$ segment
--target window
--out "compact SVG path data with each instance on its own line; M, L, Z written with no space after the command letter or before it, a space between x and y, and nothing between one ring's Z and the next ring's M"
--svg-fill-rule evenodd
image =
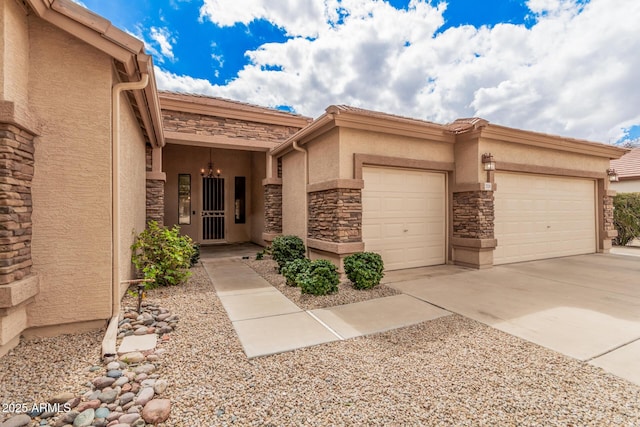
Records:
M178 174L178 223L181 225L191 225L191 174Z
M234 216L236 224L244 224L246 219L245 205L246 179L245 177L235 177L235 195Z

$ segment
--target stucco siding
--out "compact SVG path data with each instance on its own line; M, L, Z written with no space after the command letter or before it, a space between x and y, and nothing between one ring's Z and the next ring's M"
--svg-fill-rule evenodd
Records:
M441 162L454 162L453 144L436 141L430 141L414 138L353 129L340 128L340 174L339 178L348 179L354 178L354 165L353 154L357 153L390 157Z
M146 206L145 200L146 194L146 179L145 162L146 158L145 141L133 112L126 99L124 92L121 96L120 123L120 160L119 164L120 184L120 249L119 253L120 269L120 282L134 277L134 271L131 261L131 252L130 247L134 241L134 237L145 228Z
M35 142L35 170L33 182L33 268L40 276L40 293L29 309L29 327L109 318L111 309L111 228L110 177L110 94L112 65L108 57L37 18L30 17L31 60L29 69L30 91L30 109L42 123L42 134Z
M490 140L482 137L479 142L479 155L485 152L489 152L493 154L497 166L497 170L500 170L500 163L504 162L522 164L530 166L537 166L573 170L587 172L600 173L604 174L609 166L609 158L597 157L579 153L563 151L546 148L507 142ZM479 171L479 178L481 182L485 173L481 168ZM478 157L477 162L481 162L480 157Z
M3 60L0 66L0 99L15 102L19 109L24 109L27 103L28 95L29 74L25 71L29 69L29 42L28 19L23 8L14 1L3 1L1 6L3 15L0 19L0 33L3 39L0 45L0 56Z
M640 179L636 179L634 180L622 181L611 183L609 184L609 188L616 191L620 193L640 192Z
M305 210L307 209L306 196L305 157L304 153L295 151L289 153L283 157L282 180L283 220L282 222L284 235L297 235L306 241L306 235Z
M310 183L316 183L336 179L339 175L340 161L339 138L340 136L338 128L334 128L329 132L324 134L305 145L310 157L313 161L309 163L309 179Z

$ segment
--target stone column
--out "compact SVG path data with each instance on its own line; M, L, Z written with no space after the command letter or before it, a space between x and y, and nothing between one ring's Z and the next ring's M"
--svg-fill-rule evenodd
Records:
M39 291L38 275L32 273L32 257L31 253L32 231L32 198L31 187L34 171L34 140L36 132L28 129L32 127L19 124L13 103L0 100L0 357L18 344L20 335L28 326L27 308Z
M264 189L264 208L265 222L264 231L262 237L266 242L272 242L274 237L282 234L282 180L279 178L267 178L262 181Z
M162 149L155 147L153 148L148 146L146 150L146 223L152 220L158 222L159 226L164 226L164 212L165 208L164 197L164 190L166 179L166 175L162 170Z
M494 196L493 191L475 190L453 192L453 229L452 246L454 250L454 263L477 268L489 267L493 265L493 251L496 246L496 242L494 234Z
M34 152L33 135L26 131L10 124L0 122L0 285L4 285L23 278L31 273L31 241L32 225L31 221L32 207L31 183L34 171Z

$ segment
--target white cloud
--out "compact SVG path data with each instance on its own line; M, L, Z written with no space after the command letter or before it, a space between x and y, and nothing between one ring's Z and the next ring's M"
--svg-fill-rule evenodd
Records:
M459 117L480 116L498 124L606 142L621 135L621 128L640 123L640 87L637 83L640 67L640 27L636 19L640 14L640 2L633 0L593 0L585 4L571 0L531 0L527 2L535 21L531 28L507 24L477 29L471 26L453 27L442 33L436 33L443 24L444 4L435 5L426 0L412 0L407 10L397 10L381 0L289 0L278 2L263 0L205 0L200 15L219 25L250 22L255 19L266 19L295 36L283 43L268 43L247 54L251 61L227 85L212 85L207 82L162 72L163 83L175 90L212 94L264 105L290 105L301 114L317 116L330 104L343 103L445 123Z
M175 59L173 51L173 46L176 42L176 39L166 27L159 28L157 27L151 27L150 30L149 36L155 43L160 49L160 53L162 58L166 58L172 61L176 60Z

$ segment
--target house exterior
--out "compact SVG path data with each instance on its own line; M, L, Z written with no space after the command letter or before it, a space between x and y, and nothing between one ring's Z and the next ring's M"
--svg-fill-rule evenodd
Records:
M282 203L268 206L265 240L281 233L305 237L311 257L328 259L339 265L346 255L364 250L380 252L388 270L452 263L479 268L507 263L571 255L609 251L614 236L612 196L606 171L610 160L624 154L624 150L616 147L498 126L481 119L463 119L443 125L344 106L330 106L323 115L270 153L273 158L265 184L266 194L281 196ZM308 207L301 216L300 205Z
M132 278L130 245L133 241L133 233L144 229L146 216L145 197L147 179L162 181L161 163L155 163L154 174L145 171L145 148L155 153L158 161L164 143L161 116L151 57L145 54L142 42L115 28L107 21L70 1L28 0L0 0L0 123L0 326L0 356L18 343L20 335L45 335L99 328L119 310L120 299L127 287L120 282Z
M504 263L609 250L615 232L612 223L612 195L606 173L610 160L619 158L626 150L606 145L502 127L477 118L460 120L444 125L344 106L331 106L317 119L224 99L157 91L152 60L144 51L143 43L69 0L0 0L0 151L0 357L19 342L20 337L39 336L101 328L120 311L120 301L134 272L130 261L132 241L150 219L180 229L202 245L251 241L264 246L281 234L296 234L305 240L311 258L327 258L340 265L346 255L364 250L382 253L387 270L451 263L481 268Z
M620 158L611 160L610 165L617 173L619 181L615 182L611 182L611 188L619 193L623 193L640 192L640 147L634 148Z

